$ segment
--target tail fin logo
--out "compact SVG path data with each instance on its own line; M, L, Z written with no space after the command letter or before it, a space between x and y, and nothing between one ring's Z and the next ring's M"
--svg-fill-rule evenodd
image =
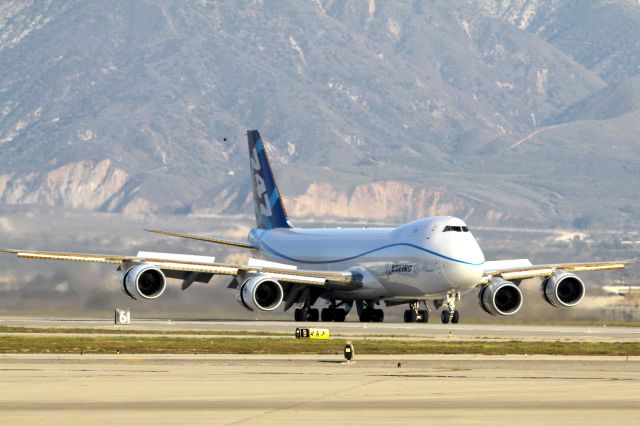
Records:
M261 169L260 162L258 156L257 148L254 146L251 156L251 164L253 172L254 182L256 190L258 195L259 203L259 207L262 214L268 217L272 217L272 212L270 203L265 182L261 175Z
M285 208L272 171L264 144L257 130L250 130L247 132L250 169L250 177L254 201L254 207L257 227L261 229L290 228L291 226L288 222Z

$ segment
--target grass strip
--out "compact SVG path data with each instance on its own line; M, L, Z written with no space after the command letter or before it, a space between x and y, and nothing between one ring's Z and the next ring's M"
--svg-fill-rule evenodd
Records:
M114 328L94 328L34 327L4 326L0 325L0 333L20 333L75 334L115 334L119 335L128 334L170 335L181 334L187 335L218 336L293 336L296 327L292 327L292 332L288 333L263 331L239 330L234 331L218 330L184 330L180 329L170 330L164 330L137 328L126 328L122 327Z
M288 338L265 339L249 337L245 339L229 338L204 339L200 338L158 337L149 337L103 336L99 337L83 336L0 336L0 353L85 354L267 354L341 354L346 341L342 339L332 339L327 341L299 340ZM640 342L534 342L518 341L480 342L396 341L378 341L377 340L352 340L357 354L381 354L392 355L415 354L473 354L496 355L518 354L579 355L598 355L625 356L640 355Z

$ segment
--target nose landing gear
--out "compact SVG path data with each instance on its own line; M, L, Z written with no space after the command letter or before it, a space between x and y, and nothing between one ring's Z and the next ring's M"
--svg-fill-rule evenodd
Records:
M446 302L446 307L441 313L441 320L443 324L447 324L450 322L456 325L459 321L459 312L455 308L455 302L460 299L461 296L459 290L451 290L447 293Z
M457 311L453 311L453 314L450 314L450 312L444 311L442 311L441 316L441 320L443 324L447 324L450 322L456 325L459 321L459 311L455 310Z
M428 310L419 310L420 305L420 301L414 301L408 304L410 309L404 311L404 322L407 323L416 323L414 322L427 323L428 321Z

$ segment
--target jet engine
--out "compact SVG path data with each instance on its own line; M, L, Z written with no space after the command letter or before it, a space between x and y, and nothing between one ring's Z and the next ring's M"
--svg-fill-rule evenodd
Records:
M259 310L266 311L271 311L279 307L283 300L284 296L284 292L280 283L272 278L258 274L245 281L236 288L236 298L239 304L251 311Z
M507 316L512 315L519 311L523 302L523 296L521 290L514 283L500 279L498 279L483 288L479 294L479 299L481 307L488 313L492 315L496 315Z
M543 283L542 288L543 296L548 303L556 307L572 307L577 305L583 298L585 294L585 286L582 280L574 274L565 272L561 272L546 279Z
M135 300L139 298L146 299L154 299L160 296L164 291L166 287L166 278L163 272L155 266L143 263L133 267L122 275L121 283L123 292Z

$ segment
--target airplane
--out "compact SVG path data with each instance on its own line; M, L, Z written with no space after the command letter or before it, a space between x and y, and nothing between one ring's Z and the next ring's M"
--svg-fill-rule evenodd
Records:
M261 136L257 130L248 130L247 134L256 224L245 241L204 237L167 231L146 229L157 234L237 247L251 252L252 256L246 264L216 263L214 257L140 251L136 256L106 255L1 249L0 252L16 254L18 258L115 264L119 266L121 290L134 300L151 300L162 296L169 278L181 280L183 291L194 283L208 283L214 275L232 276L229 288L235 290L237 302L248 311L273 311L281 307L286 311L294 307L294 320L301 321L343 322L355 304L360 322L384 322L384 311L380 306L408 305L403 317L406 323L428 322L430 310L426 302L431 301L435 309L443 308L440 317L442 323L458 323L461 317L455 305L461 296L479 287L479 303L483 310L494 316L510 316L519 312L524 300L520 287L523 280L540 277L542 297L550 304L559 308L575 307L585 297L586 285L575 273L623 269L636 260L605 262L545 264L535 266L527 259L487 261L467 224L459 218L446 216L427 217L393 228L302 229L294 227L289 220ZM329 305L320 312L313 306L321 299Z

